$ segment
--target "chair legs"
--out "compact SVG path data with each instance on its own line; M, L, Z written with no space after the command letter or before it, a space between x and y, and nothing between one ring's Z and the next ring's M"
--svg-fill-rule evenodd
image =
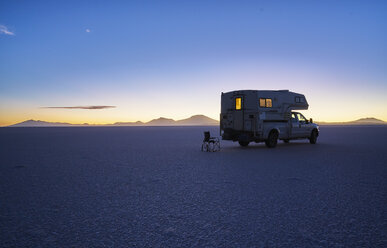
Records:
M209 152L213 152L220 151L220 145L219 141L214 141L216 142L203 142L202 146L201 151Z
M220 145L219 141L218 141L214 143L214 146L213 149L214 147L213 151L220 151Z
M220 151L220 145L219 138L217 137L211 137L209 131L205 131L207 132L204 132L204 138L203 143L201 149L202 151L211 152Z
M207 152L208 150L208 143L207 142L203 142L201 149L202 152L205 151Z

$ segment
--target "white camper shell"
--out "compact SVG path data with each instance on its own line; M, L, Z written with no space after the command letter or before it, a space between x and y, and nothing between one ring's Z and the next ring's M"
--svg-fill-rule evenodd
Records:
M287 143L290 139L299 139L308 138L312 144L316 143L317 137L319 133L319 128L312 120L308 121L303 115L297 112L293 112L293 110L307 110L309 106L304 94L295 93L288 90L240 90L224 93L222 93L221 98L220 131L223 140L227 140L238 141L240 145L247 146L251 141L258 142L265 141L268 147L275 147L278 139L282 140Z

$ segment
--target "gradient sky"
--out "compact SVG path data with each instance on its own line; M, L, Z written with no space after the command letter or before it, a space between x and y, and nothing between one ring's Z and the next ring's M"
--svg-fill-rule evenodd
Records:
M347 121L365 117L374 117L387 121L387 1L111 1L2 1L0 3L0 125L7 125L31 119L77 123L112 123L118 121L145 121L162 116L177 119L186 118L195 114L203 114L219 120L220 102L220 93L240 89L286 89L305 94L311 107L304 112L307 116L322 121ZM105 106L117 107L97 109L71 108L41 108L46 107Z

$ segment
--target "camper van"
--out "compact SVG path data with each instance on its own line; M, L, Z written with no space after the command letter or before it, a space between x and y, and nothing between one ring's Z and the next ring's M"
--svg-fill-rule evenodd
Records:
M223 140L238 141L241 146L246 146L251 142L265 142L267 147L271 148L276 146L279 139L288 144L289 140L300 139L309 139L311 144L315 144L319 133L319 128L317 124L313 123L312 119L308 120L300 113L294 111L301 110L307 110L309 106L307 101L304 95L286 90L241 90L237 91L233 91L221 94L220 134Z

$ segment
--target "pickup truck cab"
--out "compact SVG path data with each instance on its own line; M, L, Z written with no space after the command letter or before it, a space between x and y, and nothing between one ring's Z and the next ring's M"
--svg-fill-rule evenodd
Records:
M319 128L317 124L313 123L312 119L308 120L300 113L298 112L292 112L291 115L291 123L290 128L289 137L282 140L286 143L288 143L290 139L309 139L310 143L314 144L316 143L319 132Z

